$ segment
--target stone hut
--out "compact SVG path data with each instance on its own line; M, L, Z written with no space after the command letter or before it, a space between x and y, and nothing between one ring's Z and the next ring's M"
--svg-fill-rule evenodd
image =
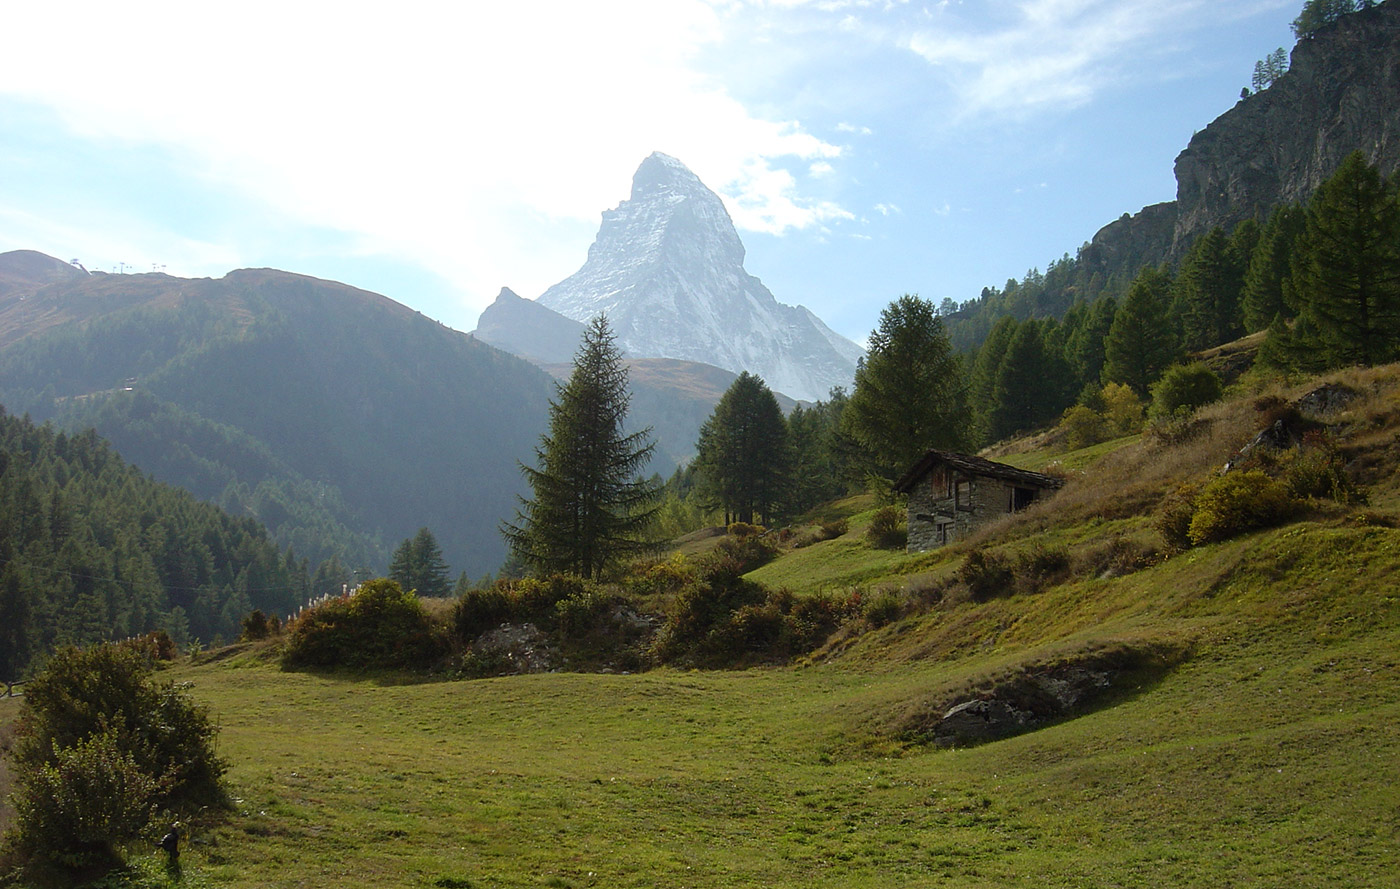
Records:
M967 536L974 530L999 516L1023 509L1062 486L1062 479L973 456L931 449L895 483L894 490L908 495L908 552L923 552Z

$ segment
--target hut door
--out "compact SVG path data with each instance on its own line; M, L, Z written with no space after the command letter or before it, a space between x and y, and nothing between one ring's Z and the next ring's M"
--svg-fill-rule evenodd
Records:
M1036 499L1037 491L1032 488L1014 487L1012 494L1012 512L1019 511L1031 505Z

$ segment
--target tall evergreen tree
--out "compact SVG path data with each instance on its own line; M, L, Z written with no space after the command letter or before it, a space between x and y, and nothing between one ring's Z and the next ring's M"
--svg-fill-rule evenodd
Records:
M1072 365L1081 386L1089 384L1097 385L1100 381L1105 360L1105 343L1118 307L1118 301L1111 296L1105 296L1086 309L1084 321L1066 343L1066 357Z
M415 591L419 597L438 598L447 596L451 591L450 572L439 545L431 531L424 526L414 536L403 541L393 554L388 576L406 591Z
M1169 273L1149 266L1143 270L1133 282L1116 313L1105 344L1104 378L1106 382L1119 382L1129 385L1142 398L1148 397L1150 385L1180 356L1180 349L1168 317Z
M1292 29L1296 37L1300 39L1310 38L1319 30L1358 8L1358 0L1306 0L1300 13L1292 23ZM1373 4L1364 0L1361 5L1367 8Z
M656 508L658 486L640 475L655 448L648 429L628 434L622 430L630 399L627 370L606 318L600 314L586 327L569 382L559 387L549 410L549 428L536 449L537 467L521 466L534 496L522 499L515 522L502 524L502 531L514 554L532 570L569 572L595 579L624 558L645 551L653 545L644 537Z
M1290 276L1295 243L1305 226L1305 215L1301 208L1289 205L1276 208L1263 228L1246 270L1241 301L1242 316L1246 331L1252 333L1267 328L1277 315L1292 316L1285 292Z
M1203 349L1236 339L1242 332L1239 305L1243 274L1223 230L1217 226L1194 243L1183 260L1176 283L1176 287L1182 310L1182 317L1187 349Z
M782 507L786 496L791 462L787 425L775 396L761 378L744 371L728 388L700 430L695 461L709 502L723 509L728 520L769 523Z
M963 369L930 302L913 295L904 295L882 310L878 326L869 336L869 352L857 366L855 387L842 415L842 427L865 450L871 474L892 481L930 448L963 449L971 444L967 391Z
M1057 416L1065 406L1064 393L1069 372L1061 356L1056 355L1053 343L1048 342L1040 322L1029 320L1019 325L1007 349L997 373L993 394L990 431L993 438L998 439L1034 428Z
M1368 365L1389 361L1400 355L1400 198L1393 183L1387 182L1359 151L1348 156L1335 174L1321 185L1310 202L1293 278L1296 297L1318 333L1330 365L1358 363Z

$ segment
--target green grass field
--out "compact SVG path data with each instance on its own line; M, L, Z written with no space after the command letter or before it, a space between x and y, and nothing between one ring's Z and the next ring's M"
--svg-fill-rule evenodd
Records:
M235 808L197 821L179 885L249 887L360 885L444 887L1201 887L1389 887L1400 872L1400 536L1393 462L1394 392L1394 379L1360 410L1366 432L1352 443L1375 467L1369 509L1321 509L1291 524L1170 556L1148 550L1149 566L1124 573L1079 569L1039 592L974 601L963 594L919 599L919 591L945 584L972 546L1010 553L1034 545L1065 548L1081 566L1110 538L1142 542L1152 537L1150 514L1138 508L1191 474L1211 471L1249 422L1246 407L1219 407L1213 433L1169 454L1133 440L1101 448L1059 500L940 553L913 556L871 549L861 540L871 503L847 503L851 529L842 537L792 551L751 576L801 593L852 588L897 591L907 604L901 619L875 629L852 630L796 665L744 671L654 671L637 675L558 674L422 683L283 672L260 650L244 647L170 670L217 713ZM1174 665L1086 715L978 748L944 749L916 744L910 731L971 690L1026 666L1114 645L1169 652ZM115 885L172 886L151 850L133 850L137 868Z

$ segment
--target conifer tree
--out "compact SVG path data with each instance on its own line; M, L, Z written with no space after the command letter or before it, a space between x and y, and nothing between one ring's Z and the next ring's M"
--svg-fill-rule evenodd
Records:
M1105 344L1105 381L1128 384L1142 399L1148 396L1150 386L1179 356L1180 350L1168 317L1167 293L1170 287L1170 277L1164 270L1148 267L1143 270L1133 282L1116 313Z
M769 523L781 508L787 492L788 472L791 462L787 426L775 396L761 378L745 371L732 383L701 428L697 447L696 464L702 480L702 488L710 503L723 509L727 519L749 523Z
M559 571L596 579L624 558L651 548L645 534L656 508L658 485L640 476L654 449L649 429L628 434L622 430L630 399L627 370L606 318L600 314L586 327L570 379L557 389L557 398L550 403L549 428L536 449L537 467L521 466L534 496L522 499L515 522L502 524L502 531L514 554L531 569L542 572Z
M447 596L451 592L450 572L435 537L425 526L417 532L414 537L404 540L394 553L389 570L389 578L397 582L403 590L416 592L419 597L438 598Z
M964 372L931 302L913 295L904 295L882 310L878 326L869 336L869 352L857 366L855 387L842 415L842 427L864 449L872 476L894 480L930 448L963 449L971 445L970 421Z
M1239 303L1243 275L1222 229L1217 226L1194 243L1183 260L1176 285L1182 310L1182 320L1187 349L1203 349L1233 340L1242 333Z
M1301 208L1294 206L1281 206L1274 211L1262 230L1246 271L1241 301L1242 315L1246 331L1251 333L1268 328L1276 315L1293 316L1285 292L1291 273L1291 263L1297 238L1303 232L1305 216Z
M1392 360L1400 354L1400 202L1395 189L1357 150L1346 159L1336 173L1321 185L1308 206L1305 230L1294 269L1293 285L1303 313L1316 329L1331 366L1356 363L1370 365Z
M1063 359L1056 355L1053 343L1047 342L1040 322L1029 320L1019 326L1008 347L998 370L993 391L990 431L993 438L998 439L1034 428L1057 416L1065 406L1064 391L1068 370L1063 366Z

